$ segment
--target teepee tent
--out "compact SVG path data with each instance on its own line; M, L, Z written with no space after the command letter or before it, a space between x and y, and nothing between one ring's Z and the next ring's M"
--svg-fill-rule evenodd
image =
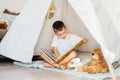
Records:
M38 48L45 48L50 49L51 40L52 40L54 34L51 27L54 21L58 20L62 20L65 24L67 26L68 30L70 33L74 33L80 36L87 37L89 41L86 45L80 48L81 51L90 51L94 48L96 47L100 47L102 50L105 59L109 58L111 63L119 59L120 55L120 49L119 51L120 43L120 38L113 25L109 17L106 12L105 8L103 6L99 1L99 0L54 0L29 0L29 1L26 6L22 11L21 13L14 22L4 38L0 44L0 54L1 54L15 60L27 63L32 61L32 58L34 54L39 54L39 52ZM45 19L45 17L50 6L51 2L53 2L56 8L56 12L53 17L49 19Z

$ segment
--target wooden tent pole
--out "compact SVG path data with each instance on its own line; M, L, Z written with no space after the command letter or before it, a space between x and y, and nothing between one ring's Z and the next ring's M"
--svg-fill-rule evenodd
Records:
M109 69L112 76L112 80L116 80L116 78L114 72L113 66L111 65L110 60L111 59L107 58L106 59L108 66Z

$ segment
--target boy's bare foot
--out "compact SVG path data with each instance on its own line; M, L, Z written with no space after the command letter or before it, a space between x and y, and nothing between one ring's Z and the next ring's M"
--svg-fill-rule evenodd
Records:
M61 65L60 68L61 70L65 70L66 68L66 66L65 65Z
M54 64L56 68L60 68L60 65L56 63Z
M47 63L44 63L43 66L49 68L53 68L55 67Z
M55 63L54 66L48 63L44 63L43 66L49 68L56 68L54 67L61 69L61 70L65 70L66 68L66 66L64 65L60 65Z
M52 65L48 63L44 63L43 66L49 68L56 68L54 67L59 68L60 68L60 65L56 63L55 63Z

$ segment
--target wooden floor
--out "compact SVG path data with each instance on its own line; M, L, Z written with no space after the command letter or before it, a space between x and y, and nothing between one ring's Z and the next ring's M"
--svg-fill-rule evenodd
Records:
M13 60L9 59L0 59L0 80L89 80L91 79L84 78L80 78L80 77L67 74L56 72L49 71L45 70L36 69L32 68L28 68L20 66L15 65L13 64ZM81 54L82 56L81 60L83 57L86 58L84 57L89 58ZM120 80L120 77L117 77L117 80ZM111 79L107 79L109 78L105 79L103 80L113 80ZM36 58L32 59L35 60L36 60Z
M74 76L72 76L67 74L63 74L55 72L43 70L38 69L28 68L23 67L14 65L13 64L9 62L10 63L7 63L3 62L5 63L0 63L0 80L90 80L88 79L81 78Z
M49 71L45 70L36 69L32 68L28 68L15 65L12 64L12 60L11 62L1 62L0 65L0 80L89 80L91 79L82 78L75 76L67 74L63 74L56 72ZM117 80L120 80L120 77L117 77ZM103 79L106 80L113 80L111 79Z

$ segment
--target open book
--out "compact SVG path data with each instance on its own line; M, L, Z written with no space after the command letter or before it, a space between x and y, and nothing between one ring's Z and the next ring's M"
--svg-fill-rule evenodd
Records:
M66 52L61 56L56 59L57 62L59 63L60 62L73 51L78 49L78 48L84 44L86 44L82 41L79 41L78 43L69 50Z
M41 48L40 51L51 60L55 61L55 60L59 63L60 62L73 51L77 49L85 43L83 41L79 41L76 45L69 50L61 56L56 59L55 58L54 56L50 54L47 50Z
M49 58L51 60L55 61L56 59L52 54L45 49L41 48L38 49L41 51L42 55L43 54Z

